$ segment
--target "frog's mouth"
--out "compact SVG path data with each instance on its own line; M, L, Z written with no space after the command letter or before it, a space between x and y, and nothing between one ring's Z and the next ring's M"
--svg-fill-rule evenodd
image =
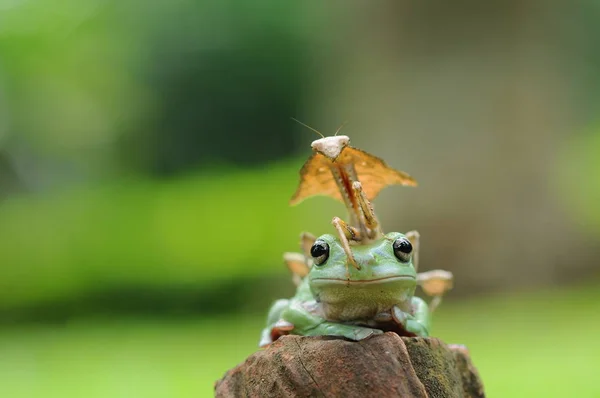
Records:
M389 282L407 280L411 280L416 281L416 277L412 275L396 275L392 276L389 276L371 279L361 280L355 280L339 278L316 278L312 279L312 283L326 282L326 283L353 284L376 284L384 282Z

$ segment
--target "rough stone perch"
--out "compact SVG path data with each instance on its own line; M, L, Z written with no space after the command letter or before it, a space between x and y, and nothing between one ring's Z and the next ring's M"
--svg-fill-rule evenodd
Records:
M319 337L283 336L268 347L251 355L246 361L226 373L224 377L215 384L215 396L220 397L441 397L484 397L483 385L475 368L472 364L466 348L456 345L447 345L436 338L400 337L394 333L389 332L357 342L331 337Z

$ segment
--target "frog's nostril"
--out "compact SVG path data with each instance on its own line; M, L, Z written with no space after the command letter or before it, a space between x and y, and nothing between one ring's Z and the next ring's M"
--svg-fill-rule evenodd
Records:
M356 256L355 259L355 264L356 262L355 269L360 270L364 267L371 267L377 264L377 259L371 254L362 254L364 255Z
M361 263L365 265L376 265L377 261L374 255L370 254L368 254L363 260Z

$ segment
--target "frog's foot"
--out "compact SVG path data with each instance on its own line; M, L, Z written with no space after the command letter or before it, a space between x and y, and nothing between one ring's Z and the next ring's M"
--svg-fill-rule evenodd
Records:
M427 335L427 332L416 319L414 315L406 312L395 306L389 311L387 311L377 314L369 324L382 330L388 332L393 332L401 336L413 337Z
M385 333L381 330L379 329L365 328L361 328L363 329L353 331L354 337L348 337L353 340L358 341L365 339L374 335L382 334Z
M404 312L395 306L392 310L382 312L374 316L372 320L368 321L366 324L372 327L388 332L393 332L401 336L406 336L411 337L416 335L406 330L407 318L413 316Z
M410 325L414 318L411 314L406 312L395 306L394 306L390 313L392 319L392 323L395 327L395 329L391 330L401 336L415 337L418 334L411 330Z
M408 333L413 336L428 337L429 333L426 327L420 322L414 319L408 319L406 325L406 329Z
M291 323L282 319L280 319L274 324L270 327L264 329L261 335L261 339L259 343L259 347L263 347L273 342L283 335L287 335L294 329L294 325Z
M384 323L393 321L393 318L391 312L383 312L376 315L375 314L374 321L377 323Z
M427 337L429 334L426 326L413 315L409 313L403 311L397 307L393 307L392 312L392 317L394 321L401 329L404 333L397 333L401 335L414 337L416 336Z
M359 341L367 338L371 336L384 333L382 330L366 327L353 325L341 324L330 322L325 322L307 332L306 335L310 335L315 336L320 335L344 337L350 340Z
M393 321L400 326L404 328L406 324L407 318L411 315L407 313L406 313L396 306L395 305L392 309L391 314Z

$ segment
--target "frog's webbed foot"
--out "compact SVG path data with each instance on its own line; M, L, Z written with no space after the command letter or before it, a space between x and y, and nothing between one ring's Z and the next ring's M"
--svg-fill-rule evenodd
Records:
M374 321L387 331L392 331L402 336L428 336L428 317L426 305L422 300L415 303L421 308L417 308L414 315L405 311L395 305L389 312L384 312L376 315Z
M376 323L384 323L393 321L393 318L391 312L382 312L374 316L373 322L374 321Z
M426 337L429 335L430 323L430 312L426 302L418 297L413 297L411 301L412 313L405 313L406 315L405 327L407 331L421 337Z
M405 327L406 323L408 319L411 315L403 311L399 308L399 307L395 306L392 309L391 314L393 321L397 324L403 327Z
M370 326L379 328L385 331L393 332L401 336L414 336L414 334L410 333L406 330L406 321L407 315L401 310L397 308L388 311L382 312L374 316L373 319L366 323Z
M425 325L419 321L415 319L407 319L406 324L406 329L408 333L410 333L414 336L427 337L429 336L429 332Z
M347 337L353 340L358 341L362 340L374 335L382 334L384 332L383 331L379 329L367 328L362 327L358 330L355 326L353 333L353 337Z
M369 328L362 326L347 325L336 323L326 322L323 326L323 334L327 336L340 336L344 337L348 339L357 341L362 340L374 335L383 333L384 332L378 329Z
M390 312L391 319L398 329L396 333L406 336L411 336L420 335L415 330L414 325L412 325L412 321L414 321L414 316L409 313L404 311L395 305Z
M376 334L383 334L382 330L367 327L352 325L341 324L330 322L325 322L313 330L311 330L309 335L316 335L339 336L344 337L351 340L358 341L362 340Z

